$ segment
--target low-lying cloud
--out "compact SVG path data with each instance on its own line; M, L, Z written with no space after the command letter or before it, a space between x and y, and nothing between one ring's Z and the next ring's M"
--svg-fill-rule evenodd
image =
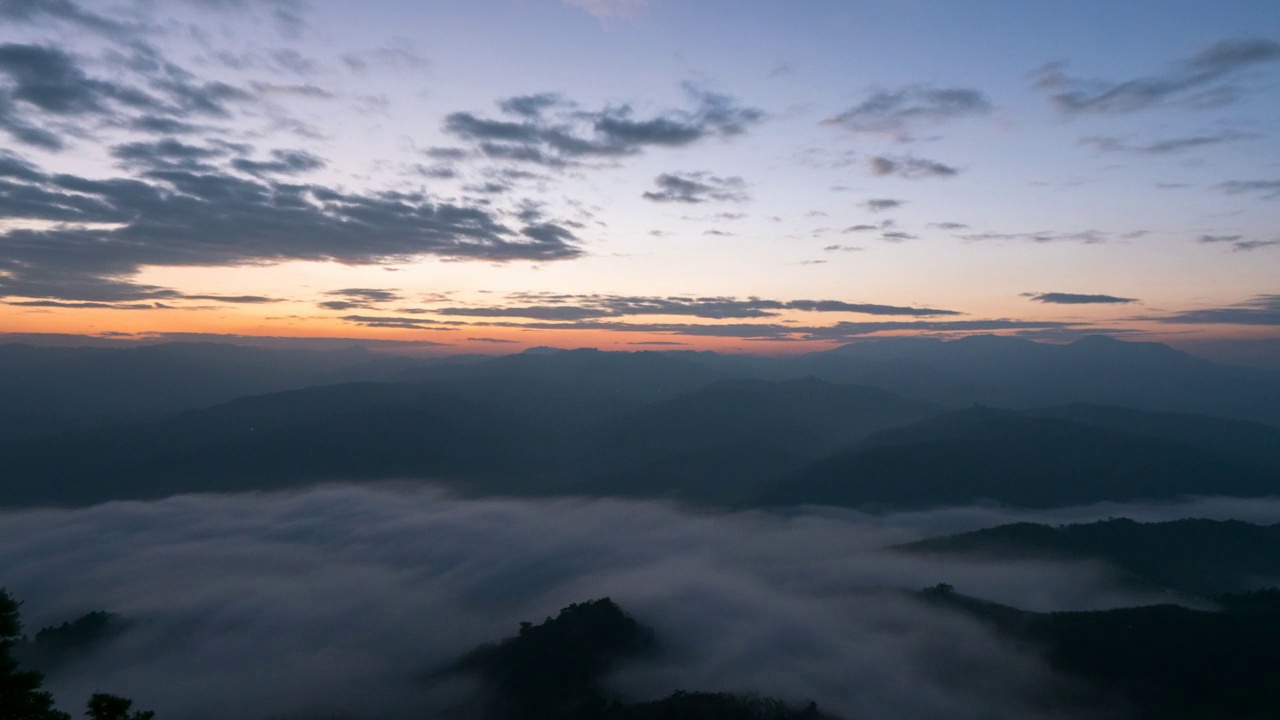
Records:
M657 631L667 649L660 663L624 667L612 684L636 699L666 695L677 688L756 692L797 700L812 699L845 717L946 718L1046 718L1035 701L1059 684L1030 651L1004 643L975 622L916 602L898 591L947 581L965 592L1036 610L1093 608L1152 601L1155 596L1121 587L1106 569L1088 564L958 562L884 551L888 545L1017 520L1069 522L1123 514L1149 520L1190 515L1280 520L1280 501L1203 500L1194 505L1104 506L1035 513L975 507L877 517L834 508L802 508L785 515L750 512L722 515L692 513L663 503L608 500L462 500L431 488L331 486L292 494L176 497L156 502L118 502L77 510L43 509L0 514L0 565L5 585L23 600L29 630L100 608L121 613L136 623L126 635L48 679L62 707L79 705L89 693L109 688L168 718L352 716L428 717L466 688L428 681L429 672L476 644L511 634L520 620L536 621L571 602L608 595Z

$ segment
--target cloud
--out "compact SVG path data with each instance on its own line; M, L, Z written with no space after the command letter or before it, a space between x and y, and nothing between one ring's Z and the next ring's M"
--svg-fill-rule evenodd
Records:
M862 207L872 212L880 212L898 208L907 203L903 200L882 198L872 198L860 203Z
M337 296L361 300L368 302L387 302L402 299L398 291L383 289L359 288L346 288L326 292L325 295Z
M1156 141L1134 144L1116 137L1098 136L1083 137L1079 141L1081 145L1090 146L1099 151L1106 152L1142 155L1167 155L1204 147L1258 138L1260 135L1223 131L1215 134L1169 138Z
M136 167L146 169L162 168L195 170L208 168L204 161L223 156L229 152L226 147L205 147L188 144L172 138L167 138L159 141L138 141L112 146L109 153L126 167Z
M1026 293L1022 295L1036 302L1051 304L1125 304L1138 302L1137 299L1120 297L1102 294L1082 294L1054 292L1046 293Z
M648 0L562 0L568 5L581 9L602 20L607 19L631 17L648 4Z
M355 309L375 309L377 303L384 303L403 299L397 291L383 289L361 288L345 288L324 292L326 296L338 297L342 299L319 302L318 306L325 309L339 311Z
M80 57L59 48L43 45L8 43L0 44L0 127L19 143L54 151L66 148L69 136L81 136L98 127L126 127L147 132L166 133L195 131L192 118L229 119L237 106L258 102L258 94L222 81L200 81L189 72L162 57L153 47L137 41L126 44L127 52L114 52L108 64L121 73L109 80L91 76L83 69Z
M1099 244L1108 241L1108 235L1096 230L1085 230L1076 232L1043 231L1018 233L1004 233L988 232L957 235L960 239L979 242L994 241L1019 241L1039 243L1076 242L1087 244Z
M1164 316L1148 316L1141 319L1170 324L1226 324L1250 326L1280 326L1280 295L1258 295L1249 300L1231 306L1190 310Z
M1244 252L1251 251L1267 247L1280 246L1280 240L1269 240L1265 241L1259 240L1251 240L1237 242L1233 244L1232 250L1238 252Z
M486 118L467 112L457 112L447 115L442 126L445 132L470 143L483 155L496 159L561 167L591 159L608 159L637 154L649 147L681 147L714 137L727 138L739 135L763 119L763 111L741 105L730 96L709 92L685 83L684 90L694 105L693 109L669 110L651 117L639 118L629 105L610 106L594 111L580 109L576 104L551 94L516 97L498 101L499 108L506 117L498 119Z
M916 85L890 90L877 91L855 106L823 122L856 132L888 135L900 141L910 141L921 126L935 126L962 118L986 115L992 111L993 105L981 91L964 88L940 88Z
M489 317L520 317L544 320L572 321L599 318L652 315L687 316L711 319L753 318L774 317L784 311L857 313L862 314L923 317L961 315L958 311L829 300L794 300L786 301L755 298L741 299L730 297L679 297L596 295L559 295L551 293L524 293L510 298L520 301L535 301L541 304L479 307L447 307L430 309L429 312L444 316Z
M1242 71L1252 67L1280 61L1280 43L1267 39L1254 38L1218 41L1164 73L1121 81L1089 80L1068 75L1064 63L1053 63L1043 66L1032 73L1035 87L1043 91L1057 108L1066 114L1117 114L1134 112L1167 105L1197 109L1223 106L1234 103L1241 96L1241 89L1229 81Z
M348 69L354 73L362 74L375 69L386 69L396 71L419 70L428 66L429 61L407 47L393 46L355 52L344 54L341 59Z
M881 239L885 241L895 243L917 239L917 236L905 232L897 231L890 231L881 233Z
M1230 195L1257 194L1266 199L1272 199L1280 197L1280 180L1254 180L1250 181L1230 181L1219 184L1216 188Z
M332 99L336 96L332 93L315 85L307 84L285 84L256 82L251 85L256 92L265 95L272 95L317 100L323 100Z
M1212 235L1206 234L1198 237L1197 242L1204 244L1227 244L1231 246L1233 252L1244 252L1251 251L1280 244L1280 240L1245 240L1243 235Z
M938 223L930 223L928 227L936 228L942 230L952 230L967 229L970 227L966 224L955 222L942 222Z
M34 24L46 20L50 20L69 23L114 39L124 39L137 32L140 28L87 10L70 0L0 0L0 20L18 23Z
M493 261L566 259L582 254L571 231L548 221L512 229L486 208L438 201L418 192L382 191L350 193L315 184L285 183L259 177L246 178L215 170L152 169L136 177L95 179L65 174L49 174L11 155L0 160L0 214L32 223L0 230L0 295L94 301L161 299L176 294L160 287L135 285L128 279L144 266L207 266L304 260L327 260L355 264L373 264L421 256ZM274 154L286 170L309 165L311 155ZM260 173L280 169L254 167Z
M883 550L888 545L1013 521L1083 522L1118 514L1157 519L1233 509L1232 501L1150 507L1112 505L1035 514L976 507L880 516L830 508L798 509L790 514L688 512L664 503L581 499L464 501L432 488L332 486L287 494L176 497L156 502L116 502L85 509L14 510L0 515L0 561L8 588L23 600L27 627L38 628L103 608L135 621L125 634L45 680L61 707L81 706L88 694L107 687L166 717L437 717L471 688L428 678L473 646L513 634L521 620L539 620L570 603L607 595L654 630L666 651L654 662L621 666L609 686L635 699L662 697L676 689L749 692L818 705L843 717L1041 719L1064 717L1054 694L1063 688L1033 651L1001 639L985 624L901 593L945 581L964 592L1039 611L1091 609L1169 601L1164 596L1123 588L1114 575L1098 565L1047 561L995 562L906 555ZM1248 518L1280 519L1272 501L1233 503Z
M700 203L710 200L726 202L744 202L749 198L745 191L746 183L741 177L719 177L703 171L680 173L663 173L654 178L659 190L646 192L641 196L649 201L660 202Z
M961 171L954 167L936 161L909 156L899 156L892 158L884 156L870 156L868 161L871 173L876 176L894 176L910 179L939 178L947 178L955 176Z
M1029 321L1009 319L969 320L840 322L827 326L809 326L786 323L657 323L629 322L607 318L562 322L530 321L478 321L462 324L472 327L496 327L529 330L570 331L595 331L697 337L717 337L786 342L801 341L846 342L885 332L898 332L928 335L957 335L1007 330L1014 331L1062 329L1083 327L1084 323L1052 321ZM431 329L442 324L427 320L400 317L347 316L342 320L369 327L394 327ZM904 314L896 312L880 314Z

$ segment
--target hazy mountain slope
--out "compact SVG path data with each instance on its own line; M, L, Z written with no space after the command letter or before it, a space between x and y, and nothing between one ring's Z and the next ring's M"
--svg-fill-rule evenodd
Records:
M438 392L427 386L370 383L323 387L244 399L147 424L114 427L0 446L0 504L81 503L121 497L152 497L191 491L267 489L323 480L391 478L490 479L507 487L541 474L554 474L563 463L555 454L566 446L559 438L560 427L490 403Z
M1198 413L1280 426L1280 373L1250 368L1227 366L1203 360L1161 344L1126 342L1103 336L1088 337L1067 345L1054 345L1010 337L976 336L950 341L921 338L896 338L851 344L830 351L809 354L788 361L795 374L811 374L830 381L866 384L944 405L967 405L975 402L1006 407L1022 408L1078 403L1095 403L1169 412Z
M1237 464L1181 440L1124 433L1063 420L974 407L872 435L857 448L828 457L774 484L758 500L770 504L810 503L855 506L924 507L991 501L1022 507L1048 507L1143 498L1169 498L1187 494L1264 495L1280 491L1280 472L1276 468Z
M1124 518L1087 524L1052 526L1028 523L1010 524L958 535L939 537L899 546L909 552L1001 560L1035 558L1100 560L1164 587L1207 597L1280 583L1280 525L1262 526L1236 521L1189 519L1157 523L1139 523Z
M643 406L604 426L593 435L597 476L588 488L596 493L632 495L670 495L701 502L739 502L754 493L761 482L852 443L872 432L925 416L933 408L874 388L828 383L812 378L779 382L756 380L724 380L683 395Z
M1274 680L1280 673L1280 603L1274 590L1225 598L1223 611L1198 610L1172 605L1125 608L1104 611L1039 613L1027 612L972 598L940 586L917 594L921 599L991 623L1014 641L1038 648L1052 667L1079 682L1072 703L1088 717L1129 717L1141 720L1262 720L1280 715L1280 687Z
M19 439L113 422L143 420L191 408L213 405L239 397L330 383L385 378L418 361L407 358L374 354L357 347L339 351L264 349L212 343L172 343L131 348L43 347L15 344L0 345L0 439Z
M744 376L745 366L731 360L719 364L713 357L694 361L682 355L647 351L633 352L604 352L592 349L562 350L536 349L473 363L448 363L408 369L396 378L403 381L448 383L490 381L500 378L511 381L553 384L576 396L613 397L634 402L650 402L675 396L704 386L717 380Z

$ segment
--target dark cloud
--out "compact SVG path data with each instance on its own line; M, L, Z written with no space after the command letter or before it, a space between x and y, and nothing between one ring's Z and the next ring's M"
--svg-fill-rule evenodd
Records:
M1082 294L1054 292L1046 293L1028 293L1023 295L1037 302L1052 304L1125 304L1138 302L1138 299L1120 297L1102 294Z
M1241 96L1241 89L1229 81L1242 70L1267 63L1280 62L1280 43L1266 39L1220 40L1162 74L1121 81L1089 80L1068 75L1064 64L1054 62L1033 72L1034 86L1044 91L1058 109L1069 114L1099 113L1104 114L1128 113L1165 105L1193 108L1217 107L1233 103Z
M228 149L221 147L205 147L188 144L172 138L167 138L163 140L150 142L140 141L113 146L109 153L120 162L122 166L147 170L158 169L207 170L213 169L205 161L228 154Z
M357 309L378 309L375 305L403 299L399 293L393 290L366 288L346 288L324 292L324 295L342 299L325 301L316 304L323 309L337 311L345 311Z
M891 158L884 156L872 156L868 159L870 171L877 176L895 176L909 179L942 178L954 177L961 171L957 168L936 161L910 156L899 156Z
M845 234L859 232L870 232L882 229L880 225L864 224L858 224L844 228L841 232Z
M1280 180L1253 180L1251 181L1230 181L1222 183L1215 187L1230 195L1257 194L1266 199L1280 198Z
M345 288L326 292L326 295L358 300L371 303L388 302L403 299L397 290L365 288Z
M153 115L144 115L126 120L126 127L139 131L163 135L176 135L197 133L204 129L200 126L172 118Z
M1204 147L1258 138L1260 135L1223 131L1215 134L1172 138L1135 144L1116 137L1096 136L1081 138L1080 144L1090 146L1099 151L1143 155L1166 155Z
M602 319L589 319L575 322L473 322L473 326L515 328L534 330L586 330L627 333L657 334L696 337L722 337L764 341L812 341L845 342L885 332L912 333L930 335L947 335L981 333L996 331L1068 328L1079 327L1081 323L1000 319L986 320L841 322L828 326L808 326L778 323L723 323L711 324L626 322ZM378 318L361 318L364 323Z
M878 315L932 317L963 314L956 311L932 308L921 308L827 300L796 300L786 301L755 298L741 299L730 297L669 297L598 295L562 295L542 293L524 293L511 296L511 300L537 304L477 307L447 307L429 310L433 313L446 316L497 317L524 317L534 319L572 321L598 318L652 315L687 316L711 319L757 318L776 316L787 310L806 312L836 312Z
M4 304L17 307L56 308L83 309L139 310L155 310L160 304L139 304L95 302L73 302L49 300L34 300L32 301L5 301Z
M898 208L906 204L906 201L896 199L880 198L872 198L861 203L862 207L872 212L880 212Z
M1252 299L1232 306L1191 310L1164 316L1149 316L1140 319L1173 324L1226 324L1252 326L1280 326L1280 295L1271 294L1258 296Z
M458 177L458 172L452 167L445 165L438 165L428 166L420 164L415 164L411 167L411 171L423 177L434 179L452 179Z
M433 159L443 161L457 161L465 158L470 154L467 150L462 148L448 147L432 147L422 150L422 153Z
M504 113L530 118L538 118L544 110L558 106L573 106L556 93L542 93L538 94L512 97L498 101L499 109Z
M348 193L321 186L242 177L216 171L153 169L136 178L91 179L67 174L49 175L8 155L0 164L0 215L35 222L36 226L10 227L0 233L0 295L94 301L172 298L173 291L130 283L127 279L145 265L230 265L297 260L328 260L356 264L377 263L417 256L498 261L563 259L580 255L575 236L565 228L546 222L517 229L508 228L489 209L436 201L420 193L392 192ZM288 155L276 159L289 166Z
M114 107L121 106L154 111L163 108L156 98L130 87L89 77L70 54L56 48L39 45L6 43L0 45L0 76L4 81L0 86L0 126L19 142L48 149L60 149L65 144L59 135L42 126L38 116L59 117L112 113Z
M829 252L860 252L864 250L864 248L853 246L834 244L823 247L823 250Z
M920 126L937 125L962 118L989 114L994 107L981 91L963 88L937 88L926 86L909 86L893 90L877 91L857 105L823 122L857 132L891 135L900 141L911 140Z
M551 94L515 97L499 101L499 108L507 118L498 119L484 118L468 112L451 113L444 120L444 131L471 143L487 157L558 167L591 159L606 159L636 154L649 147L678 147L715 137L726 138L741 134L764 118L763 111L740 105L732 98L686 85L685 89L694 105L692 109L670 110L655 116L640 118L629 105L612 106L593 111L577 109L575 104Z
M941 222L939 223L933 223L929 224L929 227L936 228L942 230L954 230L967 229L970 227L966 224L955 222Z
M727 202L744 202L749 198L745 191L746 183L741 177L719 177L706 172L688 172L686 173L665 173L658 175L655 180L658 190L643 193L642 198L652 201L659 202L703 203L709 200Z
M220 81L202 82L185 70L164 59L155 49L139 41L127 44L127 53L115 52L108 63L127 71L138 84L92 77L83 70L79 57L56 47L29 44L0 43L0 126L18 142L50 150L64 149L69 135L82 135L98 126L126 128L164 134L190 133L204 128L189 122L194 117L229 119L235 105L257 101L258 94Z
M257 176L261 176L273 174L295 174L308 172L325 166L324 160L308 152L300 150L292 150L274 149L270 151L272 159L268 161L257 161L245 158L234 159L231 164L235 169Z
M69 23L114 39L123 39L139 31L138 27L86 10L82 6L68 0L0 0L0 20L18 23L34 23L46 20L51 20Z

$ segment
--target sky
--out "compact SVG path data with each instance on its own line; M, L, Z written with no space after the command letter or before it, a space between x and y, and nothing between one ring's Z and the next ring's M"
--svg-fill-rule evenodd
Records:
M70 334L127 339L253 336L407 341L442 352L508 352L534 346L796 352L889 335L955 336L993 332L1055 342L1101 333L1186 347L1253 343L1280 354L1280 10L1273 0L1078 2L907 0L493 0L427 3L402 0L0 0L0 334Z

